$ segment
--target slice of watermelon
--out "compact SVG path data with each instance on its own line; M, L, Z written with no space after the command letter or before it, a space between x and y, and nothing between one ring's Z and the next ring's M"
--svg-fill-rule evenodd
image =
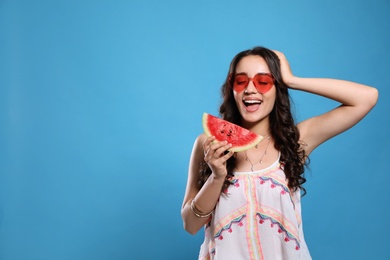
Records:
M203 116L202 123L204 131L207 136L215 136L216 141L227 141L233 145L229 150L231 151L238 152L250 149L260 142L263 138L263 137L253 132L242 127L227 121L214 116L204 112Z

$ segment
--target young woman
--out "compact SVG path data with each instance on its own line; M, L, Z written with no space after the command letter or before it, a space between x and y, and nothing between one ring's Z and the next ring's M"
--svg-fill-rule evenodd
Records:
M201 134L195 141L190 161L187 186L182 208L182 216L185 230L194 235L204 226L205 230L205 238L199 254L199 259L220 259L224 260L263 259L269 260L288 259L311 259L304 237L301 219L301 194L304 189L302 185L305 181L303 173L309 155L317 146L355 125L373 108L377 101L378 93L376 88L337 79L301 78L293 75L283 53L259 47L238 53L232 60L227 78L222 87L223 101L219 109L222 118L246 128L264 137L257 146L246 151L237 153L229 152L230 144L226 142L213 142L214 138ZM340 102L340 106L326 113L295 124L291 113L288 88L313 93Z

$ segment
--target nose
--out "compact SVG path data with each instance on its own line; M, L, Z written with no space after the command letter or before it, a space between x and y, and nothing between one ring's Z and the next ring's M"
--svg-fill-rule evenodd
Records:
M257 93L257 90L254 84L252 79L249 79L249 81L247 87L245 89L245 93Z

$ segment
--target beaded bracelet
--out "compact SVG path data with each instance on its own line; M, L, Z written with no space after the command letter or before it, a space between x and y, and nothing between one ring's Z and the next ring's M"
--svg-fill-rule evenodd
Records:
M212 211L208 213L202 213L196 206L194 200L192 200L191 203L190 207L195 216L201 218L205 218L209 217L212 213Z

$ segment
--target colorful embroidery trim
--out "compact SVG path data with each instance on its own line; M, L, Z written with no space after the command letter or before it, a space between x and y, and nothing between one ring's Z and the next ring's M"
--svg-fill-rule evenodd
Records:
M291 241L292 240L296 242L296 250L299 250L300 248L300 243L298 239L290 232L278 221L270 216L264 214L258 213L257 212L257 216L260 218L259 223L262 224L267 220L269 220L271 223L271 227L273 227L275 225L279 226L278 227L278 231L279 233L283 233L285 234L285 238L284 241L287 242Z
M217 238L221 240L223 239L222 234L225 231L229 231L231 233L232 231L231 226L234 224L238 224L238 226L242 226L242 221L246 216L246 214L245 214L231 220L228 224L222 227L214 236L214 238Z

